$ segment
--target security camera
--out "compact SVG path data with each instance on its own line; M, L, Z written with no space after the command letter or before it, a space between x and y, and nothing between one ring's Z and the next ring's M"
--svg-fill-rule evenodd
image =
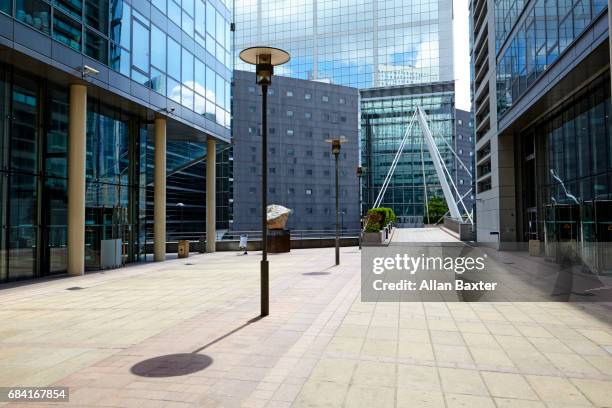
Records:
M99 70L87 65L84 65L82 69L82 73L83 77L91 76L100 74L99 73Z

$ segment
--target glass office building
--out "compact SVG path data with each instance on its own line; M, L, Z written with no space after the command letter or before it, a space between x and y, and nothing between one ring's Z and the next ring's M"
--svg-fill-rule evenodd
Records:
M0 192L0 282L66 272L73 274L143 260L148 242L166 240L165 234L153 236L153 224L166 226L166 217L146 219L153 201L147 198L147 189L154 191L153 171L164 164L170 171L193 159L175 146L197 144L199 154L205 154L210 147L219 151L230 141L231 13L226 2L219 0L162 0L144 1L104 0L29 0L25 1L0 1ZM78 170L80 162L85 170L82 191ZM206 206L206 196L201 196L202 206ZM206 176L201 174L203 192ZM157 157L155 149L164 153Z
M492 233L484 228L486 224L498 233L502 248L507 243L539 241L543 243L542 255L558 260L578 258L583 267L597 274L612 274L612 138L610 118L610 71L608 3L600 0L536 0L531 2L495 0L493 9L488 10L480 0L472 2L474 29L476 137L477 199L479 221L484 217L487 222L478 228L478 240L488 240ZM494 90L494 98L487 98L489 89ZM487 30L482 26L488 22L494 30ZM485 41L494 35L495 41ZM496 44L488 49L487 43Z
M389 166L414 110L419 104L434 117L438 140L445 138L450 145L454 145L453 32L452 0L237 0L235 8L235 50L264 43L287 50L291 55L290 62L275 69L281 75L355 87L361 89L361 160L366 169L362 180L366 208L372 204L388 170ZM411 215L423 214L425 186L433 193L440 188L428 153L425 154L427 184L423 184L421 166L416 166L411 154L407 153L402 158L383 204L393 208L398 214ZM252 71L251 67L236 59L236 69ZM414 90L427 85L429 90L420 95ZM441 142L439 147L446 155L445 144ZM444 160L453 163L448 156Z
M452 21L452 1L447 0L235 0L235 49L239 50L256 45L267 44L284 49L291 54L291 62L276 69L278 74L296 78L325 81L335 84L363 88L436 82L453 80ZM239 60L236 54L236 69L249 71L253 69Z

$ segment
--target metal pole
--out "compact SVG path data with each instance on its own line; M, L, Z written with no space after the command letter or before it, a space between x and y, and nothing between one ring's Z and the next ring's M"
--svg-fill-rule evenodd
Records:
M336 228L335 251L335 261L336 265L340 265L340 259L339 236L339 230L340 226L339 221L339 166L338 168L339 153L335 153L335 181L336 195L335 199L336 209Z
M262 85L262 172L262 256L260 272L261 282L261 316L267 316L269 313L269 267L267 257L267 129L267 85Z
M358 177L358 192L359 198L358 196L359 206L359 215L360 227L358 239L359 247L360 251L362 248L362 243L361 239L363 228L362 206L362 199L361 178L361 174L359 174Z

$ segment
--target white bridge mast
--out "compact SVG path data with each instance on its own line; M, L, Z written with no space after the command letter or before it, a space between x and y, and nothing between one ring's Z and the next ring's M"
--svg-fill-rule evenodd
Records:
M448 206L451 217L458 220L462 219L460 211L451 189L451 185L456 193L459 201L467 214L471 222L473 222L468 210L463 202L463 198L459 193L453 181L449 171L442 158L431 131L427 122L427 116L419 105L411 118L405 133L401 141L400 145L381 188L374 203L374 208L379 207L382 201L400 159L413 127L416 118L418 121L423 133L424 139L442 188L445 200ZM451 147L445 142L463 167L465 167Z

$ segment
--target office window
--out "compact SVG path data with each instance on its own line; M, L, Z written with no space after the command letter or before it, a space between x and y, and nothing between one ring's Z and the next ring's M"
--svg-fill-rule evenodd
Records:
M269 169L269 173L271 174L275 174L276 173L276 169L274 167L270 167Z
M288 170L288 174L291 175L295 175L295 169L292 168Z
M294 156L295 154L295 150L292 148L288 148L287 151L287 156Z
M53 2L56 8L60 10L70 16L80 21L82 16L82 7L83 9L82 1L78 0L54 0ZM23 1L17 1L17 19L19 19L20 15L19 11L23 9L27 9L29 5L34 5L31 3L43 3L37 0L35 2Z
M324 176L329 176L330 174L330 170L324 170L323 172Z
M294 115L293 111L289 110L286 112L287 116L287 117L292 118Z
M459 125L462 125L463 123L461 119L459 119L458 122Z
M194 77L195 81L194 86L195 91L204 96L206 92L206 77L205 79L206 72L206 68L205 64L201 61L195 57L195 70Z
M329 151L325 151L324 153L323 151L323 156L324 158L328 158L330 157L330 153Z
M94 59L104 64L108 64L108 56L107 52L108 48L108 43L106 39L98 35L91 30L86 28L85 35L85 54Z
M81 44L82 26L60 12L54 12L53 29L53 38L76 50L81 50Z
M108 15L109 5L108 0L85 0L85 20L86 24L104 34L108 35Z
M152 24L151 31L151 40L153 45L154 45L151 49L151 64L160 70L166 71L166 34L158 28Z
M130 68L130 53L123 49L117 45L111 44L110 59L110 67L124 75L129 76Z
M293 136L294 134L294 130L292 129L287 129L286 134L289 136Z
M329 97L327 95L323 95L322 97L322 101L324 102L328 102L329 101Z
M312 195L312 189L305 189L305 194L308 195Z
M274 194L276 193L276 188L274 187L270 187L269 189L269 193Z
M254 93L255 91L255 87L251 86L248 87L248 92L250 93Z
M249 189L249 193L256 193L256 188L254 187L250 187Z
M256 107L254 106L249 106L248 108L249 112L254 113L256 112Z
M339 104L344 104L346 103L345 98L341 98L343 97L339 98Z
M194 55L185 49L182 49L182 60L181 64L182 68L182 84L190 88L193 88L194 74Z
M306 213L310 215L314 214L313 213L313 208L309 207L306 208Z
M131 7L122 0L113 0L111 3L111 28L110 35L112 40L128 50L130 49L131 16Z
M306 168L305 173L308 176L312 176L313 174L313 170L311 169L307 169Z
M313 151L311 150L307 150L306 152L306 156L308 157L312 157L313 155Z
M310 119L312 118L312 114L310 112L306 112L304 113L305 119Z
M181 25L181 20L182 12L180 7L176 2L172 0L168 0L167 9L167 16L170 21L174 23L180 27Z
M288 194L292 194L291 195L295 194L295 189L291 187L289 188L288 189Z
M293 91L287 91L286 94L287 97L293 97Z
M307 100L310 100L312 96L311 95L310 93L305 93L304 97L306 101Z
M156 7L164 14L166 13L166 0L152 0L152 4ZM122 3L124 2L121 0L115 0Z
M269 150L270 154L274 154L276 153L276 149L273 147L272 146Z
M142 71L148 74L149 68L149 29L143 25L139 20L133 19L133 39L134 49L132 55L132 65Z

